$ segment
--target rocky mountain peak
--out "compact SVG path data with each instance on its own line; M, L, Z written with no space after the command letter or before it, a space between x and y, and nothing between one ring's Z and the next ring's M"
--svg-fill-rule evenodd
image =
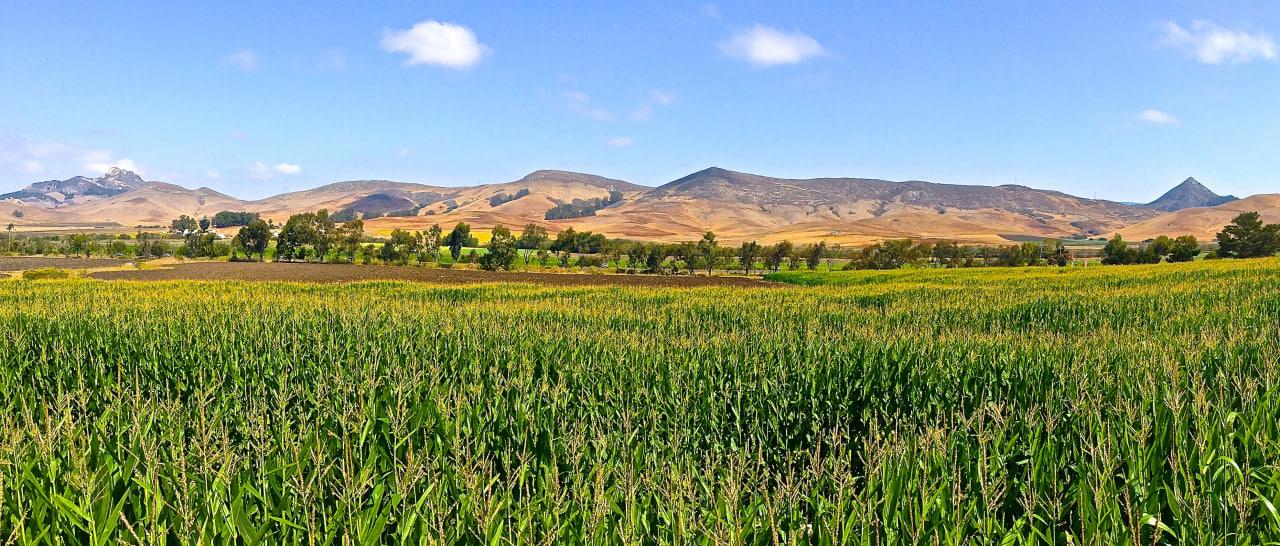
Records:
M1238 199L1232 195L1218 195L1206 187L1193 177L1189 177L1157 199L1142 206L1149 208L1169 212L1190 208L1211 207Z

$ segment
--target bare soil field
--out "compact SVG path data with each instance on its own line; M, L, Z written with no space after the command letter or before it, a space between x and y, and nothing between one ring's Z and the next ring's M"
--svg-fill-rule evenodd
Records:
M216 262L175 264L172 268L160 269L104 271L90 274L91 278L107 280L163 281L168 280L225 280L336 283L381 280L396 280L448 284L470 284L500 282L569 286L701 287L720 286L751 288L765 288L777 285L759 279L740 277L669 276L524 272L491 272L474 270L413 267L331 264Z
M0 256L0 271L21 271L40 268L52 267L66 269L90 269L116 267L129 263L129 260L105 258L71 258L36 256Z

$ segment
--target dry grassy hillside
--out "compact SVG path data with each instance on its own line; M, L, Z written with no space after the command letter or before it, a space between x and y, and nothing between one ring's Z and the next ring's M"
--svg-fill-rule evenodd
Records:
M1124 238L1132 240L1145 240L1163 235L1174 236L1190 234L1202 240L1210 240L1239 213L1254 211L1259 212L1264 222L1275 223L1280 222L1280 194L1260 194L1213 207L1186 209L1162 215L1118 230Z
M187 189L176 185L158 182L149 182L139 188L114 196L85 202L67 207L71 213L82 218L128 226L145 225L168 225L170 221L184 214L196 217L211 216L222 210L240 210L245 202L207 188Z
M394 229L425 230L435 223L447 228L464 221L480 232L501 224L516 230L532 222L554 233L570 227L603 233L610 237L655 241L695 240L710 229L728 244L751 239L766 243L787 239L800 244L824 240L834 244L861 245L892 238L947 239L970 243L999 244L1027 237L1101 236L1121 231L1138 240L1161 234L1193 233L1202 238L1211 235L1240 210L1257 210L1280 220L1280 196L1259 196L1209 209L1193 209L1167 214L1141 206L1081 198L1058 192L1018 186L970 186L913 181L901 182L855 178L783 179L709 168L655 188L588 174L549 170L537 171L512 182L462 187L446 187L381 180L347 181L245 202L207 188L191 190L167 183L143 182L136 174L121 170L96 179L80 178L35 184L3 201L14 208L0 213L24 228L86 225L133 226L165 225L180 215L211 216L222 210L256 212L279 223L294 214L325 209L344 218L363 217L369 234L384 235ZM593 210L605 203L612 203L590 215L569 219L547 220L548 211L563 204ZM79 198L64 200L48 192L68 188L83 192ZM1217 197L1201 186L1184 182L1179 188ZM87 195L88 189L101 193L124 192L109 196Z
M1009 241L1003 235L1058 237L1097 235L1155 216L1158 212L1118 203L1080 198L1060 193L1017 186L971 186L845 178L798 180L772 178L714 168L695 173L580 221L582 228L630 237L663 240L689 240L710 229L729 242L744 240L811 242L821 240L850 244L863 244L891 238L931 238L995 244Z

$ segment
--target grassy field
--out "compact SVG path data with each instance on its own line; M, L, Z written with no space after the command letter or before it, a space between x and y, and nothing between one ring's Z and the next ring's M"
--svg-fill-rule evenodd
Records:
M0 544L454 544L651 543L850 544L1275 544L1280 532L1280 262L1266 260L1107 268L805 273L774 276L821 286L774 289L487 286L447 287L388 282L341 285L211 282L2 281L0 289Z

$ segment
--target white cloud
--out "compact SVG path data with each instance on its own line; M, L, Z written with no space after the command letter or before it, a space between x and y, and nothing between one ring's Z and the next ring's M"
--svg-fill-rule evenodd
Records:
M269 167L260 161L256 161L246 169L252 178L259 179L267 179L272 177L273 175Z
M299 174L302 169L299 164L280 163L273 165L268 165L260 161L256 161L245 169L251 178L262 180L274 179L278 174L291 175Z
M675 103L677 99L675 95L671 93L661 90L655 89L648 93L649 103L645 104L636 110L632 111L629 117L632 121L639 122L647 122L651 120L655 106L667 107Z
M97 162L85 163L84 168L92 174L96 174L105 173L112 168L117 168L135 172L139 172L140 170L133 160L125 158L115 161Z
M590 101L590 97L587 93L580 91L573 91L562 94L565 100L572 103L586 103Z
M562 94L562 97L568 110L577 114L583 115L599 121L610 121L614 119L613 114L605 109L591 106L591 97L587 93L580 91L570 91Z
M647 104L632 112L629 117L632 121L641 122L647 122L651 120L653 109L652 105Z
M260 64L258 57L254 52L248 49L242 49L224 57L223 62L224 64L245 72L253 71L259 68Z
M1165 21L1160 24L1162 33L1160 45L1182 51L1193 56L1200 62L1213 65L1246 63L1258 59L1273 60L1277 59L1277 46L1270 36L1264 33L1250 33L1243 30L1228 29L1207 21L1194 21L1189 30L1172 21Z
M30 140L22 134L0 130L0 165L15 172L34 174L50 170L81 169L85 175L99 175L114 167L135 171L141 170L132 159L116 159L111 150L88 148L78 144L53 141L42 141Z
M1159 125L1175 125L1179 124L1179 120L1176 116L1160 110L1152 109L1147 109L1138 114L1138 120L1144 123Z
M416 155L416 151L414 149L406 147L400 147L395 149L393 153L395 157L403 158L410 157Z
M210 170L212 171L206 171L205 176L210 179L216 180L222 178L219 172Z
M669 106L675 102L676 98L674 94L661 90L654 90L650 91L649 95L652 101L663 106Z
M788 33L766 26L758 24L750 28L742 30L727 40L718 44L720 51L727 56L744 60L760 66L771 66L785 64L795 64L825 53L824 48L813 38L799 31Z
M416 24L408 30L400 31L385 30L380 45L387 52L408 54L409 58L403 63L407 66L424 64L455 68L467 68L477 64L488 51L487 47L478 42L473 31L466 27L452 23L427 20Z
M704 4L699 10L704 17L717 20L721 19L721 13L717 5L713 4Z
M632 146L634 142L630 137L623 136L619 136L609 139L607 142L608 145L615 148L624 148Z
M39 159L62 159L73 153L73 147L67 145L59 142L34 142L24 141L21 147L21 151L26 155Z

